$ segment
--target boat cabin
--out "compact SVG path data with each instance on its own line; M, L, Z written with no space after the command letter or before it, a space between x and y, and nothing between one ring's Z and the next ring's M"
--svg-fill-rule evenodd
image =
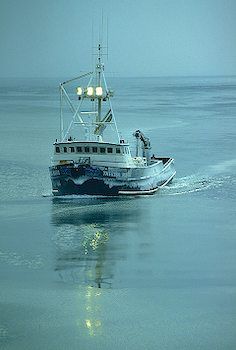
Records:
M68 141L64 142L54 142L54 165L64 162L62 161L71 161L74 163L82 163L86 162L92 165L106 165L113 166L130 167L134 166L134 162L130 152L130 148L128 143L109 143L105 142L85 141Z

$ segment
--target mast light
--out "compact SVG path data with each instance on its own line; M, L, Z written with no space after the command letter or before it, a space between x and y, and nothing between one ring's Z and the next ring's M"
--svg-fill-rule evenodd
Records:
M95 89L96 93L96 96L102 96L103 94L103 90L101 86L96 87L96 91Z
M87 95L89 96L93 96L94 92L94 88L92 87L87 87Z
M76 88L76 92L80 100L83 96L83 98L104 98L108 98L111 96L113 96L113 91L109 90L105 90L104 92L104 88L101 86L89 86L85 88L80 86Z
M77 95L80 96L83 94L83 90L82 87L77 87Z

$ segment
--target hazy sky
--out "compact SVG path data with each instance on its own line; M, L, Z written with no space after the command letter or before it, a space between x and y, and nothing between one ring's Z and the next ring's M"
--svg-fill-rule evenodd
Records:
M5 77L72 77L82 70L91 69L92 23L94 21L94 32L97 36L99 19L103 7L104 18L109 17L109 60L104 59L108 71L114 72L116 76L151 76L200 75L229 75L236 74L236 0L103 0L0 0L0 76Z

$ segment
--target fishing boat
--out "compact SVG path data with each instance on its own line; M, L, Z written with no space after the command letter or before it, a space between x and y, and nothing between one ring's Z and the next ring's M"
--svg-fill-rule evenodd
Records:
M121 137L118 129L111 101L115 91L108 88L104 73L102 46L99 44L97 48L97 57L94 70L73 79L60 83L60 139L53 143L53 152L52 163L49 169L52 183L52 192L54 196L75 195L102 195L107 196L130 195L142 195L153 194L161 187L165 186L172 180L176 173L173 158L162 157L151 154L150 140L138 129L133 134L136 143L134 156L131 152L130 144ZM77 98L72 99L66 88L70 83L84 80L88 79L84 86L77 84L74 94ZM63 108L65 104L71 113L70 121L65 129Z

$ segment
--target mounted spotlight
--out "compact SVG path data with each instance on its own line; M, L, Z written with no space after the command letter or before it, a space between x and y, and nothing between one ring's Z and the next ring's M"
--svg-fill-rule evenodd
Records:
M103 94L103 90L101 86L96 87L96 91L95 89L96 93L96 96L102 96Z
M87 87L87 92L86 90L87 96L93 96L94 92L94 88L92 87Z
M82 87L77 87L77 95L80 96L83 94L83 90Z

